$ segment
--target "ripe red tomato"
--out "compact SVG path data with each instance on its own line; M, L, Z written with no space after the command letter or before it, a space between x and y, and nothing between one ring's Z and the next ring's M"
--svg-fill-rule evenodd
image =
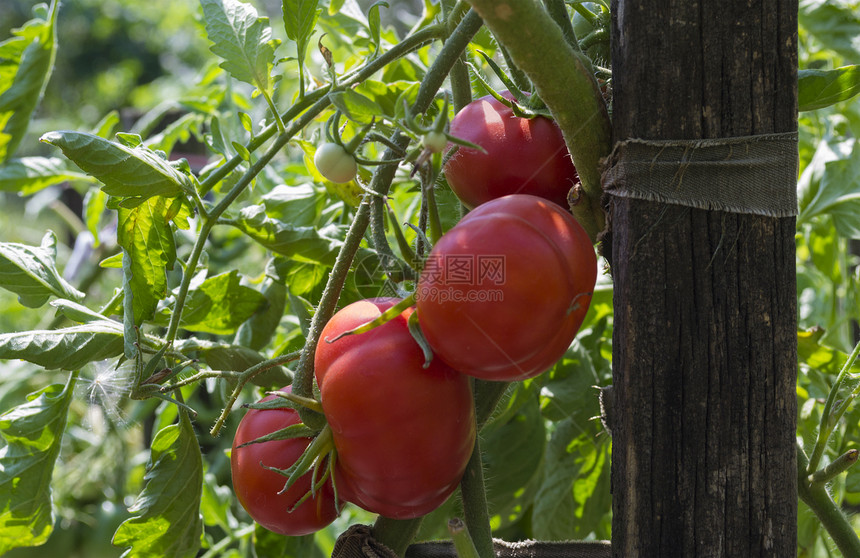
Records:
M335 480L339 498L352 502L369 511L397 519L414 518L428 513L443 503L458 485L474 445L476 433L473 398L468 378L436 359L425 369L423 352L408 330L407 319L414 309L409 309L394 319L365 333L349 335L331 343L325 341L375 318L399 301L390 297L354 302L336 313L322 331L315 358L315 372L325 416L331 429L336 450Z
M512 381L534 377L547 369L560 358L572 341L586 314L596 280L596 256L588 235L568 212L544 199L526 195L510 195L485 203L468 214L439 240L431 252L419 279L416 292L419 321L426 340L440 358L462 373L485 379Z
M234 438L231 456L231 468L234 491L240 503L257 523L273 532L294 536L309 534L319 530L333 522L338 515L331 480L327 480L314 497L308 499L293 511L289 511L299 499L311 489L311 473L301 476L285 494L278 494L283 488L287 479L279 473L266 469L262 465L285 469L295 463L310 443L308 438L270 441L242 447L238 446L291 425L301 423L297 411L287 408L266 410L250 409L242 419ZM263 401L272 399L277 396L267 396ZM288 386L281 391L290 391Z
M554 121L544 117L522 118L514 115L512 110L491 96L485 96L464 107L451 122L450 135L467 140L484 148L487 153L461 146L444 167L444 174L452 190L467 207L473 208L492 199L511 194L528 194L540 196L568 208L567 193L579 179L560 130ZM504 91L503 96L511 98L511 94Z

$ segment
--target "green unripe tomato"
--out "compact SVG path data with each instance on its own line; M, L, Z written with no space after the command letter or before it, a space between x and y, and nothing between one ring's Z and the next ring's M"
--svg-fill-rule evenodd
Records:
M343 146L335 143L323 143L316 151L314 157L314 164L319 172L328 180L335 183L345 183L354 179L357 173L358 168L357 163L353 155L346 150Z
M430 131L423 135L421 139L422 146L429 151L435 153L440 153L445 149L448 143L447 138L443 132Z

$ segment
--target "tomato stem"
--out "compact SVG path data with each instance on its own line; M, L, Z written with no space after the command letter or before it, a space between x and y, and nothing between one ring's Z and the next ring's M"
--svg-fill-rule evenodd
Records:
M455 549L458 558L481 558L471 538L464 522L458 518L454 518L448 521L448 530L451 535Z
M479 436L475 442L474 448L460 484L466 526L480 558L492 558L494 553L489 513L487 508L486 489L483 474L483 466L480 447Z

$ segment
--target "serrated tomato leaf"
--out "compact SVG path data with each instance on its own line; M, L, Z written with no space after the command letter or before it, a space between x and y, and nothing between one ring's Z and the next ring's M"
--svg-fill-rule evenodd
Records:
M47 231L39 247L15 243L0 243L0 286L18 295L18 299L25 307L36 308L42 306L52 296L80 301L84 295L65 280L56 268L55 260L57 239L52 231Z
M110 320L52 330L37 330L0 334L0 359L21 359L51 369L76 370L88 363L102 360L119 355L123 348L123 331L121 325Z
M488 505L493 529L498 529L515 523L530 508L540 477L546 442L546 429L544 420L541 416L539 398L534 391L524 404L502 424L494 424L492 429L486 433L482 432L481 448L482 452Z
M571 418L557 423L546 450L542 482L534 499L532 522L535 538L542 540L586 539L592 532L600 539L609 537L610 496L609 486L610 468L610 444L608 437L600 434L598 424L593 421L583 424Z
M849 238L860 238L860 141L850 140L829 146L826 142L821 142L812 161L802 174L798 184L800 207L799 223L807 222L817 216L825 214L831 215L837 231L841 236Z
M280 41L272 38L272 31L266 17L259 17L255 8L250 4L234 0L201 0L208 38L212 41L211 51L223 59L220 66L234 77L239 80L255 86L261 91L270 94L273 87L272 70L274 62L274 52Z
M172 199L160 197L151 198L134 208L118 208L117 242L123 249L123 281L125 316L125 328L130 340L135 337L133 326L151 318L158 304L168 293L166 272L173 267L176 257L176 247L170 220L172 213Z
M284 26L288 38L296 42L297 57L300 66L304 64L304 60L311 35L322 10L318 8L318 0L283 0L282 7Z
M382 108L372 99L351 89L330 94L330 98L334 106L343 112L346 117L361 125L369 124L373 119L383 113Z
M102 189L111 196L144 200L154 196L175 197L193 188L189 178L158 153L142 145L131 147L122 143L110 141L93 134L74 131L54 131L42 135L40 141L59 147L67 157L83 170L96 178L104 185Z
M0 449L0 555L16 547L35 546L45 543L52 531L53 521L50 483L55 462L59 453L75 382L71 377L67 385L55 384L28 396L28 401L0 415L0 435L6 444Z
M18 29L12 30L13 38L0 43L0 163L6 162L12 157L26 132L32 115L41 99L53 69L56 50L56 23L59 2L54 0L48 11L43 4L34 8L34 18Z
M93 178L75 169L71 169L64 159L57 157L47 157L34 156L11 159L0 167L0 191L15 192L27 196L47 187L69 181L75 181L96 182Z
M152 443L150 459L144 479L147 484L129 511L138 514L122 523L115 533L112 541L114 545L127 548L122 556L140 558L159 558L170 556L176 558L195 557L201 545L203 523L200 511L203 477L203 465L201 452L191 423L185 414L181 413L179 423L165 427L157 433Z
M266 303L265 297L257 291L240 283L241 278L237 270L206 278L204 271L192 280L180 322L181 327L189 331L202 332L223 335L235 333L239 326L249 318Z
M268 216L263 206L257 205L243 208L239 218L233 223L243 232L268 249L276 253L305 261L322 263L328 265L332 264L342 244L341 240L327 236L336 232L334 228L326 227L318 230L311 226L297 226Z

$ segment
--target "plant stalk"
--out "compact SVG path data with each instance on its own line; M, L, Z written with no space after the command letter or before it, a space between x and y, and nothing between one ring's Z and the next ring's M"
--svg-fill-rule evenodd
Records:
M839 507L830 496L824 483L811 482L807 471L810 465L805 454L800 446L797 447L798 481L798 494L801 500L813 511L840 551L845 558L860 558L860 539L855 532L853 527Z
M483 467L479 437L475 442L473 451L460 484L464 513L464 519L470 536L480 558L494 558L494 553L492 535L486 497L485 485L483 475Z

